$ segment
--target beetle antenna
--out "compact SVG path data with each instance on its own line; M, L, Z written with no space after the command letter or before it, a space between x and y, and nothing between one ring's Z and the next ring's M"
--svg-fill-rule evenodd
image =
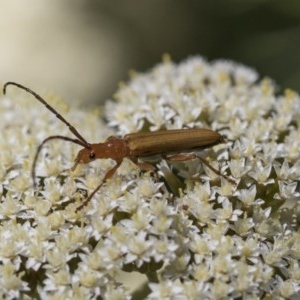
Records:
M75 140L69 139L64 139L67 140L72 141L78 144L78 140L82 141L81 145L82 145L86 148L90 148L90 145L81 135L68 121L51 106L40 96L36 93L30 89L18 83L14 82L7 82L3 87L3 92L4 96L6 93L6 89L8 85L12 85L16 86L21 89L22 89L31 94L39 101L46 106L48 110L49 110L59 119L66 125L67 125L69 129L78 139L79 140L73 139ZM74 141L76 140L77 142Z
M51 140L55 139L59 139L75 143L84 147L86 147L85 143L78 139L73 139L65 136L55 135L47 138L39 145L35 154L32 166L31 175L34 187L36 187L36 165L39 154L45 144L46 143Z

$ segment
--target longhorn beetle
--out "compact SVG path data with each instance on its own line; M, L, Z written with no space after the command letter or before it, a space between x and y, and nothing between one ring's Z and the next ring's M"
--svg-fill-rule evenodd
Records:
M171 161L185 161L197 158L214 172L235 185L235 182L211 166L201 157L193 153L181 153L184 152L192 152L193 150L206 148L224 142L223 136L217 132L207 129L186 129L162 130L151 132L128 133L122 139L114 136L109 136L105 142L92 144L87 142L79 132L61 115L40 96L30 89L18 83L12 82L7 82L3 88L3 94L5 94L8 85L13 85L30 93L39 101L43 104L59 119L66 125L76 138L71 138L66 136L56 135L50 136L43 140L36 150L31 173L34 186L36 186L36 174L35 172L37 160L42 147L50 140L59 139L71 142L79 145L83 147L78 153L73 167L70 169L74 171L78 164L86 164L97 159L105 159L109 158L117 162L114 166L106 172L101 182L76 210L77 212L86 205L107 180L111 178L121 164L124 158L128 158L142 169L148 171L156 171L152 164L138 160L152 155L162 155L162 158Z

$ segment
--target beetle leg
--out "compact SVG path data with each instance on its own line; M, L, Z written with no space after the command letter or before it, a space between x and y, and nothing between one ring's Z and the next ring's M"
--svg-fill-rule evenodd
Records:
M163 159L170 161L176 161L180 162L181 161L185 161L194 159L198 158L198 156L194 154L190 154L186 153L187 154L179 153L181 154L167 155L162 155Z
M136 162L136 165L141 169L145 171L151 172L155 172L156 170L156 168L152 165L150 163L144 162Z
M120 165L122 163L118 163L109 170L107 172L104 177L102 181L94 190L82 203L81 205L76 208L76 212L77 212L82 209L82 208L88 204L88 203L96 193L106 182L106 181L112 177Z
M177 162L190 160L193 159L198 159L211 170L216 174L222 177L231 183L235 185L236 183L234 180L223 174L218 170L211 166L206 160L199 156L195 154L176 154L172 155L163 155L163 158L169 161L177 161Z

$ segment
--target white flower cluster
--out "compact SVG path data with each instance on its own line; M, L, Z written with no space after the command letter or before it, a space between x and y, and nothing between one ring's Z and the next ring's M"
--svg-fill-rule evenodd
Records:
M0 294L2 298L87 299L101 297L105 299L137 299L137 293L124 284L124 272L135 271L147 276L148 281L141 294L148 299L255 299L271 297L277 299L298 298L300 289L300 235L299 231L300 213L300 151L300 98L295 92L288 90L282 95L276 93L275 85L268 79L258 80L258 75L251 69L233 62L221 60L209 63L200 57L194 57L176 65L167 58L147 74L135 74L130 82L121 86L113 101L106 103L106 116L109 126L114 127L120 135L132 132L179 128L209 128L223 134L227 141L198 153L225 176L220 176L197 160L178 163L165 162L159 163L160 177L142 171L126 158L115 174L82 210L75 212L81 202L101 181L105 173L115 162L108 160L97 161L85 167L78 167L75 172L62 171L71 167L79 147L67 142L53 140L44 147L37 164L38 187L33 189L30 174L36 147L45 137L57 134L71 136L67 127L31 96L10 86L7 95L0 99L1 134L0 171L1 180L0 225ZM49 94L45 98L90 142L101 142L113 132L100 121L97 113L80 111L77 107L69 108Z

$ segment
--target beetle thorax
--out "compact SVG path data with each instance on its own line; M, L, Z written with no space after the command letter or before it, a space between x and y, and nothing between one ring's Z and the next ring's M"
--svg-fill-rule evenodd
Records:
M106 142L97 144L92 144L92 149L94 149L96 156L96 158L109 158L114 160L118 162L118 161L122 161L124 157L127 157L129 152L128 148L123 139L119 139L114 137L115 138L109 138Z

